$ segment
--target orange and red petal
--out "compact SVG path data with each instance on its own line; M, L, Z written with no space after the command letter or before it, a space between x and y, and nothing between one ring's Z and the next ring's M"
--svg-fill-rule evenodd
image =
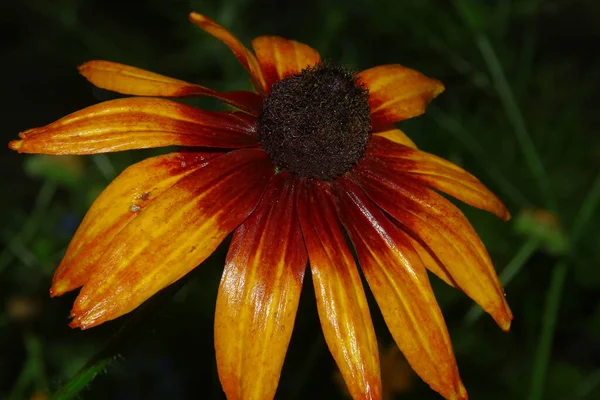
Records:
M411 177L401 175L370 158L365 158L354 171L352 177L373 201L401 224L407 232L421 243L425 248L429 248L441 262L442 266L459 288L468 295L493 317L502 329L508 330L512 319L512 314L506 301L503 290L484 245L469 222L460 210L439 194Z
M366 157L372 157L382 163L388 168L400 174L408 174L413 178L433 188L441 191L472 206L489 212L504 220L510 219L510 213L499 198L488 189L475 177L460 167L446 160L431 154L391 142L388 138L372 137L366 153Z
M445 322L430 285L427 273L407 234L393 224L374 203L354 184L343 178L337 180L335 185L340 217L354 245L361 267L393 337L413 369L434 389L447 399L466 399L467 395L459 374Z
M98 249L103 255L93 270L75 302L72 312L73 319L71 326L85 329L116 318L133 310L154 294L181 278L206 259L230 232L246 219L255 208L262 196L265 188L274 173L273 167L266 153L257 149L240 149L210 160L207 165L183 177L151 204L145 208L117 234L105 249Z
M401 130L392 125L385 127L380 129L372 134L373 138L378 137L382 137L387 139L395 143L406 146L416 149L417 147L415 143Z
M205 87L144 70L139 68L113 62L100 60L94 60L85 63L79 67L79 72L94 85L103 89L129 95L156 97L177 97L208 96L216 98L240 110L253 115L258 115L262 101L261 97L253 92L245 91L239 91L224 93L209 89Z
M381 386L377 343L362 283L351 252L346 242L337 217L332 195L327 185L319 181L310 181L302 180L300 186L298 200L298 215L308 253L315 291L318 311L325 339L346 383L353 399L379 399L381 395Z
M255 146L257 142L255 137L256 125L255 118L241 113L204 111L194 107L164 99L154 98L128 98L108 101L80 110L44 127L31 129L20 134L21 140L9 142L9 147L21 153L38 153L59 155L76 154L92 154L135 149L161 147L174 145L225 148L237 148Z
M369 102L371 109L372 124L374 131L393 123L423 114L427 105L444 90L443 84L435 79L429 78L417 71L397 64L379 66L362 71L357 75L369 91Z
M86 215L70 243L61 263L54 274L51 295L58 296L82 286L88 280L96 265L100 262L103 251L120 231L145 208L154 202L163 193L185 176L206 165L208 161L222 154L219 153L178 152L147 159L131 166L121 173L102 193L95 201Z
M229 250L217 300L215 319L215 345L219 377L228 399L247 399L266 400L274 398L286 352L292 333L307 261L307 256L295 208L296 177L283 172L273 177L260 204L248 219L236 230Z
M189 16L190 21L218 39L228 46L238 60L249 74L253 85L256 91L260 94L265 94L268 90L259 64L254 54L248 49L230 32L225 28L205 16L195 12L191 12Z
M252 46L254 50L265 79L267 94L274 83L290 75L298 74L304 69L318 64L321 60L320 55L316 50L302 43L296 41L274 36L262 36L252 40Z

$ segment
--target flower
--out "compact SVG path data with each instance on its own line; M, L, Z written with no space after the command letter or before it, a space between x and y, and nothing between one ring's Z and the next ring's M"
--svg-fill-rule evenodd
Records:
M446 399L463 399L468 396L460 378L445 322L430 286L426 269L463 291L492 316L502 329L508 330L512 316L488 254L466 217L437 190L506 220L511 218L503 203L470 174L454 164L420 150L394 123L423 114L427 104L445 89L440 82L401 65L378 66L355 74L322 62L318 52L304 44L279 37L263 36L252 41L253 53L223 27L195 12L189 20L225 43L248 72L255 90L223 93L125 65L104 61L83 63L79 71L98 87L137 97L107 101L76 112L49 125L25 131L9 147L22 153L87 154L177 145L185 150L151 158L129 167L106 188L85 216L52 280L52 297L82 287L72 310L72 327L89 328L126 314L203 262L230 233L234 232L219 290L215 318L215 347L220 380L229 399L268 399L274 396L293 327L306 266L310 264L319 315L326 342L354 399L380 399L381 389L377 343L361 279L344 231L354 246L361 268L393 337L413 369ZM209 112L159 97L213 96L238 110Z

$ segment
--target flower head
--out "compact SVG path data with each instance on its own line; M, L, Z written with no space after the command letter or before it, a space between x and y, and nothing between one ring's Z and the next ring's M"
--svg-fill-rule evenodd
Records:
M318 311L325 339L354 399L380 399L381 389L377 343L360 275L345 233L355 249L359 263L393 337L412 367L432 388L448 399L461 399L467 396L458 372L445 322L430 286L427 270L464 292L485 309L504 330L508 330L512 316L488 254L466 217L437 190L506 220L511 217L502 203L472 175L454 164L420 150L394 123L423 114L427 104L445 89L440 82L401 65L383 65L354 74L338 66L322 63L318 52L299 42L265 35L252 41L253 53L224 28L198 13L190 14L191 21L225 43L248 72L255 91L220 92L125 65L104 61L92 61L80 66L80 72L96 86L137 97L107 101L72 114L49 125L21 133L9 146L22 153L87 154L176 145L185 149L134 164L117 177L96 200L82 222L54 276L51 292L53 297L81 287L72 311L71 326L85 329L122 316L202 263L232 231L233 236L219 290L215 318L215 346L220 380L229 399L273 399L293 327L307 261L313 278ZM162 97L213 96L238 111L207 112Z

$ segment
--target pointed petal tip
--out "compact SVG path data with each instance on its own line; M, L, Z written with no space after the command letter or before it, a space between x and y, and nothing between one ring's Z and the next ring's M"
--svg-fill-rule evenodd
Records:
M70 316L75 318L69 323L69 327L73 329L76 329L85 330L94 326L96 325L88 324L84 323L79 317L75 317L72 315Z
M11 149L20 153L21 152L20 150L22 146L23 141L21 140L13 140L8 143L8 147Z
M89 63L93 61L88 61L78 66L77 67L78 70L82 75L84 72L87 68Z
M502 331L506 332L510 331L511 325L513 319L513 315L511 310L508 304L504 298L503 303L498 307L492 315L493 318L497 324L502 330Z
M70 328L74 329L78 328L82 330L86 329L85 326L82 326L80 316L77 315L73 308L70 313L68 317L72 320L68 324Z
M443 83L437 80L435 80L436 82L436 86L433 90L432 95L432 100L438 96L445 91L445 87Z
M434 386L430 385L431 389L438 392L442 397L448 400L468 400L468 394L464 385L460 377L457 374L452 381L448 381L441 386Z
M204 18L202 15L194 11L191 11L188 17L190 21L194 22L196 21L203 20Z
M457 400L468 400L468 394L465 387L462 382L459 382L459 389L456 397L454 398Z
M84 63L78 66L77 67L79 73L87 79L89 79L88 75L90 70L97 61L96 60L92 60Z
M64 284L54 284L54 282L49 290L50 296L52 298L60 296L67 292L67 291Z
M509 332L511 327L513 317L511 312L510 315L506 315L503 319L499 320L497 320L497 322L500 328L505 332Z
M201 14L194 11L191 11L188 17L188 20L192 23L196 24L200 24L208 22L214 22L207 17Z
M69 327L73 329L80 328L78 321L79 320L73 320L69 323Z
M100 325L110 320L110 318L106 318L103 312L93 309L95 308L86 304L82 304L82 300L77 298L70 314L72 321L68 324L72 328L77 328L84 330Z
M49 291L52 298L60 296L77 288L82 285L77 285L71 280L65 278L65 274L61 274L60 275L55 274ZM60 270L60 266L57 269L58 272Z

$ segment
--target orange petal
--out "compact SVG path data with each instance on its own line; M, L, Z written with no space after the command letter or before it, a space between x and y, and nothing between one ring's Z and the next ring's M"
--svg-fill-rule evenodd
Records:
M74 319L71 326L85 329L116 318L133 310L157 292L181 278L205 260L231 231L243 221L256 207L274 171L266 153L257 149L243 149L228 153L211 161L206 166L187 175L162 194L159 199L140 211L138 216L117 234L102 253L101 262L97 264L75 302L72 312Z
M395 125L391 125L378 131L373 133L373 137L382 137L399 144L413 148L417 148L416 144L402 131L394 126Z
M411 244L419 256L424 266L430 271L449 285L453 287L457 286L452 277L443 264L433 252L427 247L422 245L419 241L409 237Z
M250 217L236 230L230 248L217 299L215 319L215 345L219 377L228 399L252 399L261 400L274 398L286 352L292 332L307 261L307 256L295 209L296 178L282 171L273 178L260 204Z
M44 127L33 129L20 133L21 140L9 142L9 147L21 153L39 153L59 155L76 154L90 154L176 145L227 148L249 147L257 144L255 137L256 123L254 118L241 113L204 111L197 108L167 100L154 98L128 98L108 101L80 110Z
M445 322L430 285L426 270L405 233L394 225L384 214L357 186L343 178L338 180L335 186L341 218L354 245L361 267L395 341L414 370L434 389L447 399L466 399L467 395L459 374Z
M220 155L220 153L193 153L179 152L147 159L131 166L121 173L103 192L96 200L86 215L70 243L65 255L54 275L51 296L58 296L82 286L89 278L92 271L99 261L103 251L117 234L146 207L151 204L163 193L188 174L206 165L208 161Z
M227 45L241 64L248 72L254 87L257 92L261 94L266 93L267 89L259 64L254 54L241 43L235 36L222 26L203 15L193 12L189 16L190 21L218 39Z
M489 212L505 220L511 219L510 213L499 198L483 185L477 178L458 166L446 160L431 154L415 149L408 148L378 137L372 137L366 154L378 160L388 168L402 174L408 174L413 178L433 188L448 194L472 206Z
M315 65L319 63L321 59L318 52L305 44L296 41L274 36L262 36L252 40L252 46L254 50L263 74L268 92L273 84L277 81L291 75L300 73L304 69Z
M353 258L338 221L331 193L326 184L318 181L310 182L302 181L299 191L298 202L298 214L309 257L319 315L326 342L354 399L379 399L381 395L381 386L377 343L362 283Z
M493 317L502 329L509 330L512 314L504 296L504 293L488 254L476 232L460 210L440 195L409 176L402 176L369 158L365 158L354 171L353 176L371 199L392 216L416 239L425 247L431 249L458 287L468 295Z
M216 98L234 107L253 115L258 115L262 101L261 97L254 93L246 91L238 91L226 93L219 92L197 85L151 72L142 69L113 62L98 60L94 60L85 63L79 67L79 72L95 86L120 93L131 95L157 97L177 97L208 96Z
M437 80L427 77L419 72L400 65L383 65L360 72L357 77L369 88L369 101L371 108L372 126L375 131L392 123L418 116L425 112L425 108L430 101L443 92L444 88L443 84Z

